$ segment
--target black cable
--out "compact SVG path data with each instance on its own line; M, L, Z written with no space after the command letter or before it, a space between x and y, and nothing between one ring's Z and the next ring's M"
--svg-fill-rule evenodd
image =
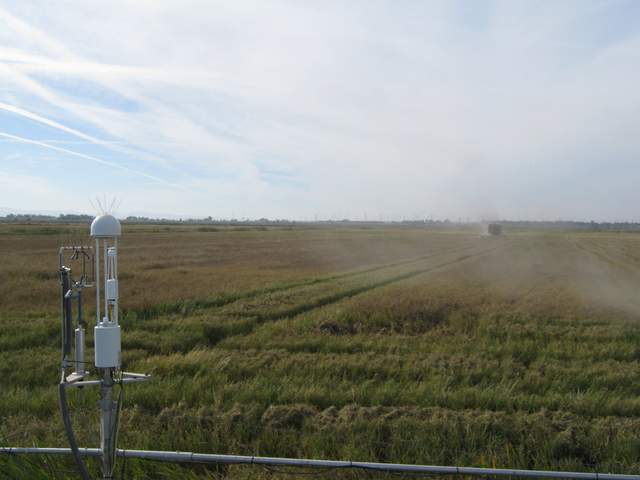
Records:
M66 393L66 385L62 380L59 384L59 394L60 404L63 422L69 445L80 474L83 480L91 480L91 478L84 462L79 452L70 416Z

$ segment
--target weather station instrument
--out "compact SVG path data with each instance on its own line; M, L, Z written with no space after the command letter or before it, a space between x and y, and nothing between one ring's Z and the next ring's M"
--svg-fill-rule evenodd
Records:
M71 450L83 478L90 478L75 439L66 393L66 388L98 387L100 391L100 452L103 478L112 478L115 466L118 419L122 401L121 393L124 384L148 380L150 375L126 372L121 369L121 328L119 322L118 242L121 233L121 223L111 214L105 213L96 217L91 224L90 233L95 242L93 246L75 245L62 247L59 252L59 269L62 292L62 349L61 380L59 386L61 413ZM85 361L85 337L87 325L83 317L83 291L88 288L95 288L95 301L96 323L93 329L94 351L93 363L98 379L91 379L87 367L90 363ZM74 299L76 303L77 326L73 331L75 339L71 338ZM80 272L76 278L69 262L79 266ZM114 398L114 389L118 385L121 394ZM75 369L67 376L67 371L72 365ZM72 344L74 356L71 360Z

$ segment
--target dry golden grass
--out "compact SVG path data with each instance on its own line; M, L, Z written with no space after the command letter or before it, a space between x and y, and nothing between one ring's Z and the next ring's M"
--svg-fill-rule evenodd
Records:
M284 282L403 260L422 255L438 248L460 244L468 239L468 235L452 233L425 236L423 231L399 229L359 229L297 228L219 227L214 231L207 227L191 226L168 226L124 225L120 248L120 273L123 308L136 308L184 299L209 297L218 294L258 288L268 283ZM88 226L70 225L0 225L0 250L4 258L0 268L0 302L2 315L12 312L49 313L57 311L57 250L61 245L80 242L90 244Z
M126 369L152 372L157 381L127 388L120 443L123 447L438 464L639 472L640 363L640 237L634 235L508 234L503 238L481 238L473 232L432 232L416 229L294 229L198 231L197 227L127 226L122 241L123 350ZM15 444L64 445L55 396L58 355L56 251L62 238L42 232L42 225L11 233L2 225L0 243L8 259L0 268L0 390L0 435ZM278 474L237 467L226 469L190 469L132 461L127 472L135 478L173 478L180 476L234 478L286 478ZM77 431L82 443L96 444L94 391L73 399L75 411L92 419Z

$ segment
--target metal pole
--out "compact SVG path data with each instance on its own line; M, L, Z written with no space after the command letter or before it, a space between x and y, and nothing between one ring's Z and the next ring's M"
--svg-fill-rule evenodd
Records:
M94 273L95 277L96 299L96 325L101 321L100 314L100 258L99 239L96 238L95 263L95 271Z
M118 250L118 239L119 238L115 237L113 247L115 249L116 255L112 259L113 267L113 272L112 277L116 279L118 278L118 254L117 256ZM113 307L113 316L112 321L118 325L119 294L117 295L114 302Z
M114 241L114 245L116 250L116 255L114 259L114 278L118 279L118 252L119 254L118 247L118 237L115 237ZM119 293L116 299L114 308L115 312L114 316L115 314L114 320L115 318L115 323L118 324L119 312Z
M297 459L286 458L230 455L206 454L183 452L133 450L118 449L116 453L118 457L133 458L180 463L204 463L257 465L308 468L359 469L372 471L421 474L461 475L466 476L492 476L534 478L564 478L576 480L640 480L640 475L615 474L609 473L557 471L487 468L419 465L329 460ZM0 453L11 454L33 454L66 455L70 454L71 450L67 448L0 448ZM102 452L98 449L80 448L79 453L84 456L99 456Z
M104 269L103 275L104 277L104 317L107 317L108 320L112 320L109 314L107 292L108 267L108 257L107 253L108 249L108 244L106 239L104 239L103 242Z
M113 402L113 388L112 369L108 368L103 370L103 377L100 390L100 449L102 456L102 463L103 479L111 479L112 477L115 464L115 431L116 413L117 402Z
M82 291L82 287L80 287L77 292L77 299L78 303L77 310L77 327L75 330L75 374L84 375L87 373L85 366L85 331L84 327L85 323L83 318Z
M67 267L62 266L60 270L62 294L62 353L64 366L66 367L67 358L71 351L72 314L71 286L70 271Z
M75 372L79 375L86 375L85 360L85 330L80 324L75 330Z

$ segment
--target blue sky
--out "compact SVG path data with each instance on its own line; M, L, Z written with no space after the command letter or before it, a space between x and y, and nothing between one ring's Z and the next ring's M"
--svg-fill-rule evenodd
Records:
M640 2L632 0L518 1L263 1L65 2L0 2L0 211L93 212L89 199L104 195L120 199L119 215L138 214L181 216L311 218L491 218L640 220L640 134Z

